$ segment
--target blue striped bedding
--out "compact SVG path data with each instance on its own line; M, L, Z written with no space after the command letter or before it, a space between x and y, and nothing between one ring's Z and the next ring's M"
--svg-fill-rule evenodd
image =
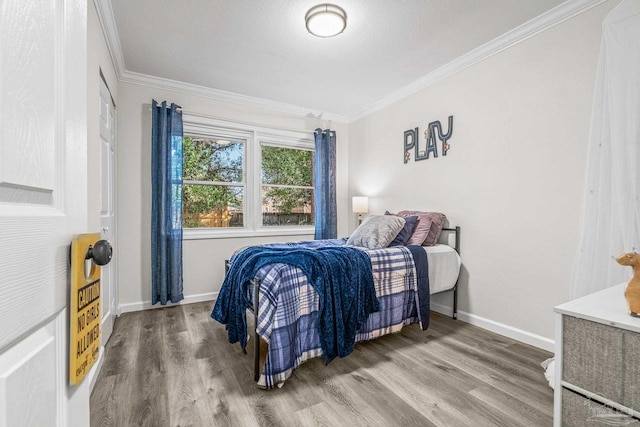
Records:
M296 368L306 360L323 355L317 326L319 317L319 298L304 274L299 269L280 263L265 266L259 270L256 276L260 284L257 332L268 344L268 351L264 367L257 384L264 389L282 385L291 375ZM428 319L422 319L417 307L419 307L416 268L411 252L407 247L393 247L373 250L365 249L371 260L377 298L380 302L381 310L370 315L368 321L357 333L356 341L368 340L399 331L403 326L422 321L426 326ZM424 299L425 292L420 292ZM427 288L426 295L430 295Z

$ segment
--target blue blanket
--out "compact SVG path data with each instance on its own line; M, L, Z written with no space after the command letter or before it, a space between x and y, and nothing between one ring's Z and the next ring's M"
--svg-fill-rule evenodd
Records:
M248 285L262 266L277 263L283 263L301 269L320 298L320 339L323 352L327 364L336 357L344 357L352 352L358 327L367 321L369 314L379 310L379 303L376 297L370 258L363 250L345 246L330 246L313 249L282 246L260 247L250 247L235 255L224 281L210 317L227 325L229 343L239 342L244 350L246 346L247 335L246 310L249 304Z
M408 248L413 258L416 270L417 281L418 311L421 327L423 331L427 329L429 325L430 315L430 287L428 269L428 260L426 252L422 246L410 245L406 247Z

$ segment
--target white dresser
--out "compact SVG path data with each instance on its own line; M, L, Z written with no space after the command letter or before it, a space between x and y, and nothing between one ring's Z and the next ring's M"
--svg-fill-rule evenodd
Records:
M554 426L616 425L640 426L640 319L628 315L623 284L554 307L556 319Z

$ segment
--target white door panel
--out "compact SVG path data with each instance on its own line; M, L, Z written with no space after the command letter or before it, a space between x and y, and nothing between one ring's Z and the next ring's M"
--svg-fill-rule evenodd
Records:
M88 406L88 387L69 390L67 373L68 347L65 328L67 324L69 244L73 235L87 231L86 116L86 48L87 2L83 0L0 0L0 144L0 426L43 425L87 425L84 418L76 417L78 412L86 413ZM70 395L81 408L69 408Z
M64 127L59 110L60 94L55 87L63 72L57 65L60 60L60 47L55 43L62 29L59 10L62 2L44 1L2 0L0 49L2 55L0 134L0 194L0 251L3 263L0 291L0 349L65 307L66 266L65 252L70 230L65 206L64 159L57 156L65 150ZM24 22L35 22L33 33L22 30ZM24 58L24 51L33 50L38 53ZM3 36L12 35L8 40Z
M66 324L54 321L47 324L33 333L16 345L10 351L0 355L0 396L11 410L6 412L6 416L0 416L0 426L5 427L23 425L39 426L52 425L51 415L57 412L56 401L50 397L56 395L56 377L58 370L56 363L56 340L64 333L56 330L57 323ZM40 405L32 405L31 400L38 401Z
M44 194L51 195L55 187L55 144L46 143L57 138L56 110L51 107L57 96L55 82L59 75L58 59L59 45L56 41L58 18L56 14L59 7L56 1L43 1L1 0L0 26L1 30L0 47L2 52L0 90L2 95L0 105L0 140L14 144L0 144L0 187L21 190L13 193L14 201L32 201L33 196L38 204L50 204L50 198L39 198ZM38 23L29 25L28 33L24 30L25 22ZM27 56L23 53L30 51L35 54Z
M101 311L102 315L101 326L101 332L102 345L106 344L111 334L116 314L116 297L117 287L116 283L117 247L115 236L115 178L115 112L109 91L105 83L101 79L100 94L100 151L101 185L101 205L100 209L102 238L110 242L114 250L114 256L109 264L101 267Z

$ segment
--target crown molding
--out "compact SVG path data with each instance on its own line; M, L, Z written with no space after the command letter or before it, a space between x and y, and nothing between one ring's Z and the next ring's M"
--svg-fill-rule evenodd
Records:
M349 116L347 122L351 123L413 94L437 82L453 75L475 64L538 34L607 1L608 0L570 0L509 31L485 44L446 64L396 91L353 115Z
M101 27L107 43L107 47L116 72L116 75L119 81L121 77L126 71L120 40L110 0L93 0Z
M171 91L208 98L218 101L231 103L239 105L276 111L302 117L311 117L324 120L328 120L346 123L347 116L340 115L323 112L286 103L220 90L174 80L128 71L124 71L118 79L122 82L129 83L158 88Z
M113 11L110 0L93 0L103 32L107 42L109 52L119 81L178 92L213 99L219 101L285 113L301 117L311 117L328 121L347 122L347 116L318 111L290 104L230 92L192 84L145 74L129 71L126 68L122 49Z
M341 115L318 111L294 105L230 92L134 72L126 70L123 54L110 0L93 0L119 81L164 89L186 94L209 98L214 100L285 113L297 116L308 117L308 116L345 123L351 123L390 105L500 52L607 1L608 0L569 0L531 20L429 73L352 115Z

